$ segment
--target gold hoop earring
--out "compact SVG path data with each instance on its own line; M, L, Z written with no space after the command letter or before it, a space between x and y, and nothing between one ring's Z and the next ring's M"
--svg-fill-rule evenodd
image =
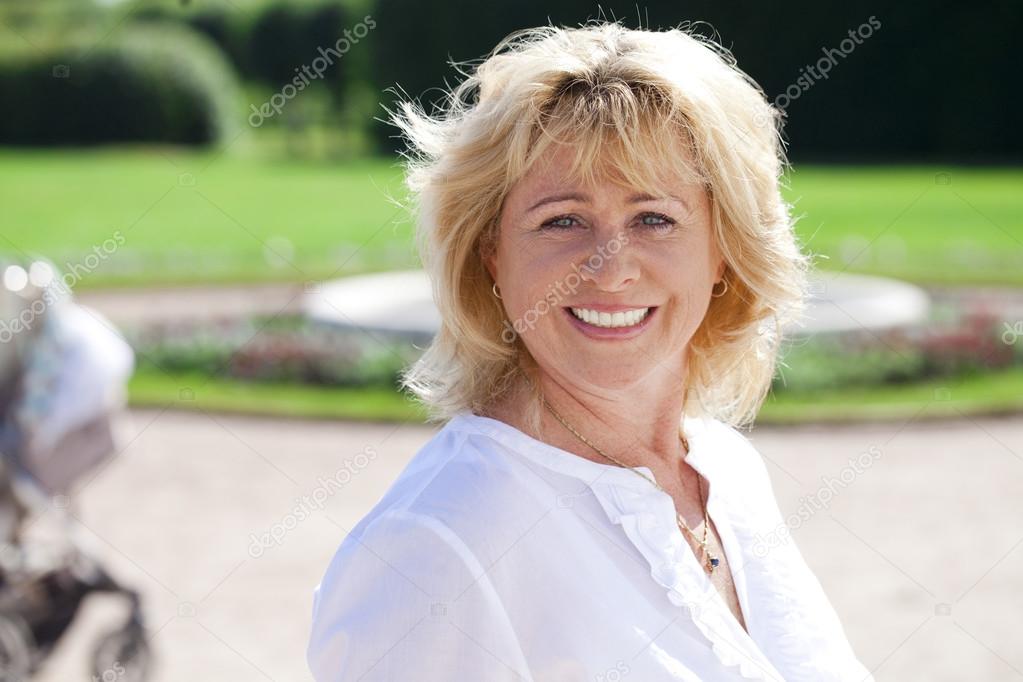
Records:
M723 296L727 291L729 287L727 280L723 279L719 281L724 284L724 288L722 289L720 293L716 294L714 293L714 289L712 286L712 290L711 297L717 298Z
M494 296L499 299L503 299L502 298L498 290L498 288L496 282L492 285L492 291Z

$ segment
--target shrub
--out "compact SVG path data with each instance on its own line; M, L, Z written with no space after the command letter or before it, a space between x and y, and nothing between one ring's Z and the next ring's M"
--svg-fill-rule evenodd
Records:
M182 23L207 36L224 52L244 79L254 81L276 90L296 77L296 69L309 63L319 55L317 48L328 48L336 43L353 21L344 3L338 0L278 0L237 8L225 3L185 8L175 3L160 4L140 10L134 18L136 22ZM336 103L340 103L350 71L346 59L340 59L324 71L323 81Z
M8 104L0 116L0 143L32 145L87 145L117 142L151 142L201 145L215 143L229 136L242 119L238 99L238 85L232 70L217 48L205 38L185 28L168 26L125 29L104 39L94 36L91 42L41 51L5 53L0 59L0 100Z

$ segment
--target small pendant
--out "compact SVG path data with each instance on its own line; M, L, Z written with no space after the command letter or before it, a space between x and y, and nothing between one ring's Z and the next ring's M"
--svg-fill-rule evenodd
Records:
M718 558L708 553L709 562L710 566L710 573L713 573L714 569L719 565L720 561Z

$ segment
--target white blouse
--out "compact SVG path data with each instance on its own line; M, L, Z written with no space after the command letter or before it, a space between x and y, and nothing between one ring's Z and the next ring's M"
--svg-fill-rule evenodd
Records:
M504 422L462 411L422 447L376 505L344 539L314 593L312 627L306 658L317 682L360 680L594 682L684 680L870 681L874 679L853 653L835 611L793 542L780 513L762 457L740 431L716 419L685 417L684 428L691 449L685 460L709 481L708 511L719 534L749 633L736 620L678 529L672 498L629 469L592 461L534 439ZM765 538L787 538L767 545Z

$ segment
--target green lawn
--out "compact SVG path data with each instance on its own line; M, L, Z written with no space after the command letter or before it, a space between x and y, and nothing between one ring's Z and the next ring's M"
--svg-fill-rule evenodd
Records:
M210 378L200 374L168 374L152 368L140 368L132 376L129 385L129 401L132 406L141 407L171 406L176 409L193 409L284 417L396 421L424 421L425 413L418 405L396 391L383 388L353 388L330 386L320 387L297 384L244 382L230 379Z
M880 274L923 283L959 284L964 283L1023 284L1023 169L923 167L876 168L812 167L795 169L786 197L794 204L799 234L810 251L828 257L817 262L822 269Z
M195 283L207 281L306 280L375 269L412 267L416 264L408 216L386 198L404 196L397 159L356 161L341 165L280 162L228 153L221 156L188 153L167 149L110 151L0 151L0 203L4 208L0 234L0 251L40 252L60 263L82 264L87 253L101 254L100 266L81 279L80 287L150 283ZM793 172L787 194L801 216L797 229L806 247L819 256L817 264L825 269L887 274L919 282L1023 284L1023 169L920 167L803 167Z
M1023 368L1015 367L998 372L896 385L853 387L803 393L794 392L770 395L763 406L757 422L779 424L830 421L836 422L872 420L881 421L904 421L913 418L956 417L975 415L1019 413L1023 408Z
M293 417L423 422L425 411L399 392L381 388L357 389L337 387L315 387L289 384L251 383L191 374L168 374L152 368L143 368L134 373L129 386L129 399L132 406L165 407ZM760 424L793 424L819 422L889 421L902 422L912 419L941 418L1018 412L1023 409L1023 369L1017 368L1000 373L895 386L891 385L804 393L782 393L769 396L756 421Z
M341 166L187 154L170 150L39 153L0 152L0 205L4 205L0 250L45 254L63 263L83 263L85 254L96 252L103 257L101 265L79 283L85 287L126 284L275 280L308 281L342 273L415 265L408 215L386 198L403 198L401 169L392 161L357 161Z

